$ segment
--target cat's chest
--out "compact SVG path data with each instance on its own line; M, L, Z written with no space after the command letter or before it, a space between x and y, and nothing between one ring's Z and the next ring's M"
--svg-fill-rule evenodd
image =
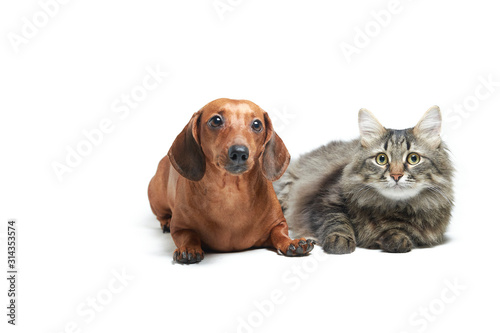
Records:
M397 222L400 223L419 224L421 220L420 216L417 212L407 209L404 207L394 207L388 210L372 209L366 207L362 208L354 206L349 211L350 218L354 224L372 225L376 227L384 224Z

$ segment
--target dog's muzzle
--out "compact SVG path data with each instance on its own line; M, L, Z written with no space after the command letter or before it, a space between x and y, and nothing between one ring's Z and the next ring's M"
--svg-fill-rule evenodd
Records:
M249 150L246 146L240 145L232 145L228 150L228 162L224 168L231 173L235 174L239 174L245 172L248 168L247 163L249 156Z

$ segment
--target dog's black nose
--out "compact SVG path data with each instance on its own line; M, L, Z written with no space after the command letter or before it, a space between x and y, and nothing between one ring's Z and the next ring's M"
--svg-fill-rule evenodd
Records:
M228 153L230 159L233 163L238 164L244 164L248 160L249 152L248 148L246 146L240 145L234 145L229 148Z

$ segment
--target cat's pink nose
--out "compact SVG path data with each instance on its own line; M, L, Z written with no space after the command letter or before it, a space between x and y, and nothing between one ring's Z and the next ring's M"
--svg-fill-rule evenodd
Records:
M404 175L402 174L390 174L390 175L396 182L400 181L398 180Z

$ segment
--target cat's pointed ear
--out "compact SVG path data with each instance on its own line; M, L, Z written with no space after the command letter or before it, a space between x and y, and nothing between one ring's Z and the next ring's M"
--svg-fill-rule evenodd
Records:
M432 148L436 148L440 145L441 141L440 134L441 131L442 117L440 110L438 106L433 106L428 109L424 115L420 120L413 130L415 135L429 142L432 146Z
M366 109L360 109L358 115L358 119L360 134L361 142L362 146L367 147L375 140L382 137L386 132L386 130L370 111Z

